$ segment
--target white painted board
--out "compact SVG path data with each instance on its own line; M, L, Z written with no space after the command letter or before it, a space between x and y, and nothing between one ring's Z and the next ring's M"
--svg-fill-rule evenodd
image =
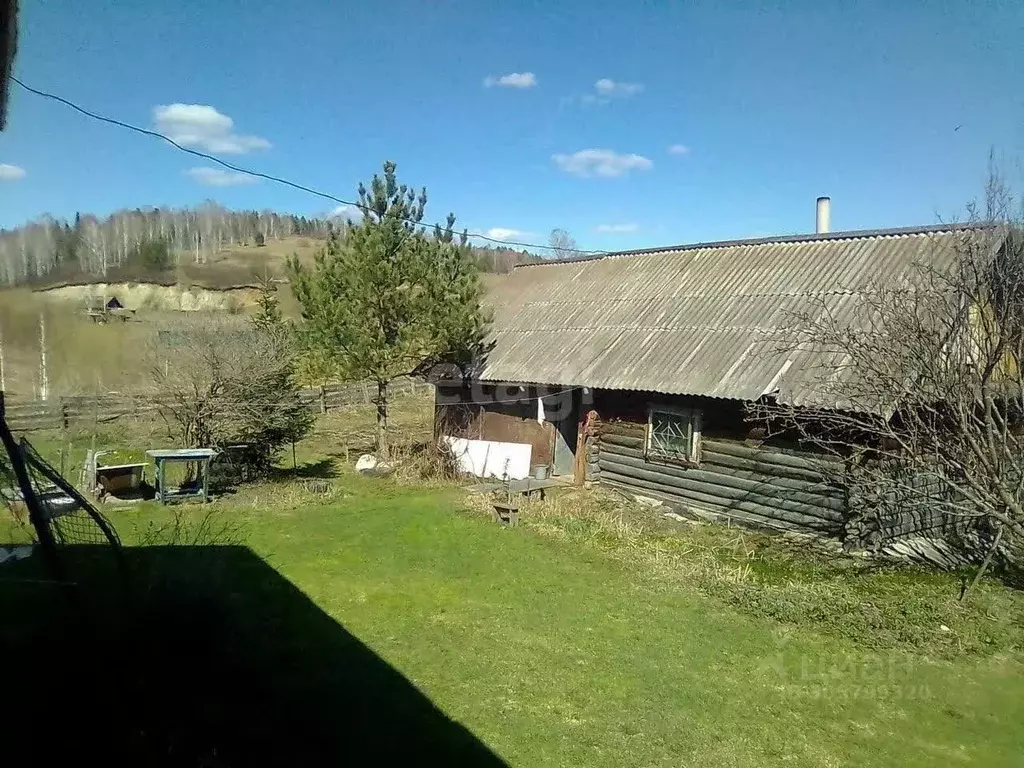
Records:
M445 436L444 439L451 449L456 458L460 471L479 477L490 477L516 479L522 479L529 476L532 447L529 443L516 443L468 439Z

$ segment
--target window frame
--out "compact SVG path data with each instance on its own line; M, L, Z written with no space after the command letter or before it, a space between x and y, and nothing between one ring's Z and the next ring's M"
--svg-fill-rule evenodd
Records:
M644 458L646 462L654 464L685 466L698 466L700 462L703 425L701 409L655 404L647 404L647 422L645 434L644 453ZM687 419L690 432L690 444L686 457L659 452L654 443L654 413L661 413Z

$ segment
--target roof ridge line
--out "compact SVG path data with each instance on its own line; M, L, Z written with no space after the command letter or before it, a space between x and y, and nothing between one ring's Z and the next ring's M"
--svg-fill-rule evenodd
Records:
M864 239L962 231L972 229L986 229L992 224L964 223L924 225L882 229L849 230L824 233L812 233L785 235L756 238L709 241L599 253L581 257L545 260L514 265L513 271L526 268L589 262L618 257L642 255L653 255L661 253L723 248L728 247L813 242L825 242L837 240Z
M837 295L859 295L864 291L847 287L827 290L817 291L759 293L694 294L687 294L657 297L615 298L603 298L599 300L603 303L628 302L637 302L645 304L649 304L655 301L700 298L786 298ZM523 302L523 305L561 305L594 304L595 299L578 299L576 300L530 300ZM497 306L513 306L510 304Z

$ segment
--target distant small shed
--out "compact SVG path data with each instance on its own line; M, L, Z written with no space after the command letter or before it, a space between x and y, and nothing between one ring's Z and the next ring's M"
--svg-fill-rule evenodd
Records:
M117 296L112 296L108 299L101 297L93 297L87 300L86 308L86 312L96 323L103 323L112 318L119 318L124 322L128 320L134 313L126 309Z

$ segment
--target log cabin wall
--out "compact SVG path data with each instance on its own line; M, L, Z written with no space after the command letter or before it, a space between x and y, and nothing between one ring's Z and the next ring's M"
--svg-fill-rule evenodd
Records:
M780 438L765 439L745 418L745 403L722 399L675 396L643 392L594 390L584 407L584 479L675 504L713 512L728 520L762 528L795 531L838 537L854 547L883 548L892 543L922 537L941 538L950 534L951 524L936 513L913 511L879 513L870 500L851 498L843 485L843 464ZM536 392L533 388L517 389L488 388L474 396L468 388L443 390L437 386L437 424L444 424L443 433L460 437L532 443L534 464L551 462L552 424L536 422ZM700 459L690 466L649 459L647 448L648 410L650 406L698 410L701 415Z
M745 421L742 403L717 399L675 397L650 393L601 391L594 394L595 425L586 438L588 479L670 502L704 509L733 520L760 527L842 536L847 516L847 497L838 482L842 466L778 441L763 441L751 436L750 425ZM699 459L688 465L649 459L647 448L648 410L650 405L699 410L702 416Z

